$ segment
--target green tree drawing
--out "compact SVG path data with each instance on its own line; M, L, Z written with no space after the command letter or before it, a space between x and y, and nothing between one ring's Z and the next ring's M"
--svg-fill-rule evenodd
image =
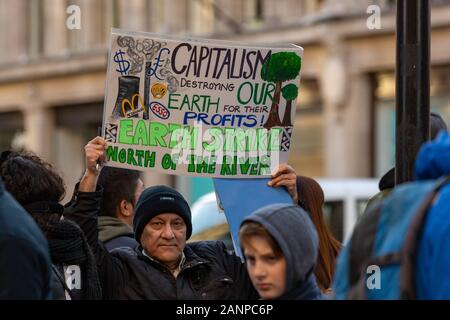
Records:
M269 130L273 127L281 126L281 123L279 115L279 106L282 82L294 79L299 75L301 67L301 58L294 52L278 52L271 55L264 63L261 70L261 78L266 81L276 83L275 91L271 107L268 118L263 127Z
M296 99L298 95L298 87L294 84L288 84L282 88L282 95L283 97L286 101L286 107L282 123L281 124L282 127L287 127L292 126L291 113L292 105L292 101Z

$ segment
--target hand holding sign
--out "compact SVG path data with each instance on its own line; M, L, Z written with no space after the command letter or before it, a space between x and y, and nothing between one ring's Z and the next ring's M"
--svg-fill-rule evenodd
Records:
M82 179L79 186L79 191L86 192L94 192L96 189L97 180L100 173L102 167L106 160L105 155L105 151L107 144L105 140L101 137L97 136L89 142L85 147L85 156L86 170Z
M240 247L238 234L241 221L256 210L267 205L276 203L291 204L292 200L287 192L284 188L272 188L268 186L268 179L214 179L214 184L215 190L221 204L224 209L232 238L236 254L242 258Z
M281 164L272 175L272 179L268 183L269 186L274 187L279 187L284 186L292 198L294 204L298 204L297 181L297 175L294 169L290 166L286 164Z

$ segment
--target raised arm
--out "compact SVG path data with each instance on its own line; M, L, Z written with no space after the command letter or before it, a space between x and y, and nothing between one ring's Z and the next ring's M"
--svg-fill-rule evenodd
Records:
M79 184L75 187L74 194L71 201L65 208L64 217L77 223L83 231L89 243L96 258L98 270L101 281L104 299L114 299L117 287L123 286L126 278L125 269L120 260L111 255L98 238L98 215L102 198L102 187L97 185L97 181L103 165L105 157L106 142L99 136L88 142L85 148L86 170Z
M85 152L86 170L80 182L75 188L71 201L65 207L64 217L77 223L82 229L85 234L92 249L95 255L98 249L98 240L97 219L102 198L102 186L97 187L97 182L104 160L104 151L107 143L100 137L96 137L85 146Z

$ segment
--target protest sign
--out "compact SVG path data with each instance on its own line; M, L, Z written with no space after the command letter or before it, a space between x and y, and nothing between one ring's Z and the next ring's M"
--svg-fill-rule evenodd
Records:
M272 45L262 46L214 40L187 38L183 39L146 33L133 33L113 28L107 74L103 123L103 135L108 143L107 154L108 165L142 170L147 169L163 173L228 178L252 178L266 176L281 163L286 163L290 147L303 52L302 48L292 45L280 46Z

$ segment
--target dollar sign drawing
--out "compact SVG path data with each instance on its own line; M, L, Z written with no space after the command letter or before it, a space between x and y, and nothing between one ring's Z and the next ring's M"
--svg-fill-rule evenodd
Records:
M123 75L126 75L130 67L130 62L127 60L123 58L124 51L120 50L118 51L117 51L114 57L114 60L117 64L118 62L118 69L115 70L119 72Z

